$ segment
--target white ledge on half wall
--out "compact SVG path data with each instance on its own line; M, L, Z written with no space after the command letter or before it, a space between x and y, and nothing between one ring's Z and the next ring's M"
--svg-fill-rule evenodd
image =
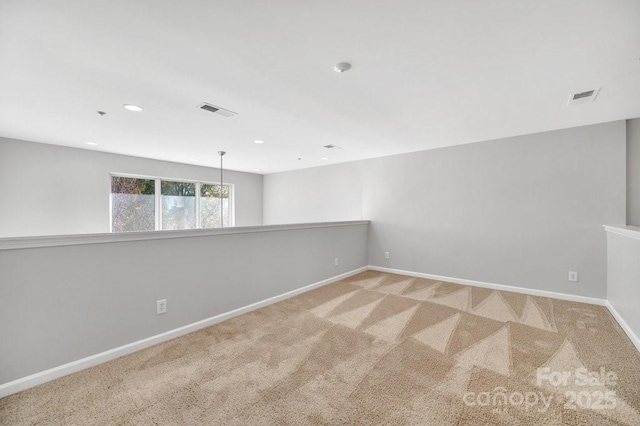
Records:
M606 231L608 232L617 234L633 238L640 239L640 227L628 225L603 225Z
M328 222L290 224L223 228L155 231L116 233L61 235L0 238L0 250L8 250L77 245L122 242L200 237L235 234L267 232L319 228L361 225L368 225L370 221L364 220L352 221Z

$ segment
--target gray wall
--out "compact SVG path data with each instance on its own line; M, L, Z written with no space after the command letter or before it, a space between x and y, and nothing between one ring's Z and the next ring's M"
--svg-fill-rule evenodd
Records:
M636 238L608 232L607 236L608 242L608 278L607 299L635 334L636 338L640 337L640 310L639 306L640 296L640 244L640 228L636 228ZM638 345L638 340L634 343Z
M209 168L141 158L0 138L0 180L3 184L3 190L0 196L0 237L96 233L109 232L110 172L210 181L218 181L219 169ZM229 171L225 175L225 180L235 185L235 210L237 226L262 225L262 175Z
M362 194L363 194L361 169L357 162L273 174L264 176L264 224L303 223L363 219Z
M301 171L265 176L265 223L300 222L346 219L363 218L371 221L369 260L371 265L528 288L601 298L606 297L606 242L602 224L625 224L625 121L614 122L380 158ZM327 182L332 182L332 191L310 193L309 189L319 188ZM579 283L568 282L567 277L569 270L579 271ZM390 251L390 259L384 259L383 252Z
M329 227L193 237L184 238L9 250L0 250L0 378L1 384L248 305L367 265L368 224L364 223ZM156 316L156 300L167 298L168 313ZM340 257L340 266L334 266L334 257Z
M631 120L627 120L627 212L627 225L640 226L640 118Z

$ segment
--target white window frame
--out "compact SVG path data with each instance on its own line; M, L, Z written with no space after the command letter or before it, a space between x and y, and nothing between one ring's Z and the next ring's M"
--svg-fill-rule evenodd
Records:
M201 187L202 184L211 185L220 185L220 182L192 180L188 179L163 177L121 173L109 173L109 228L111 233L113 233L113 210L111 192L111 187L112 177L120 177L149 180L154 180L155 184L155 231L162 231L162 204L161 181L170 182L195 183L195 187L196 218L196 227L191 229L219 229L217 228L202 228L200 215ZM229 186L229 223L224 223L225 227L235 227L235 185L232 183L222 183ZM139 231L143 233L149 231Z

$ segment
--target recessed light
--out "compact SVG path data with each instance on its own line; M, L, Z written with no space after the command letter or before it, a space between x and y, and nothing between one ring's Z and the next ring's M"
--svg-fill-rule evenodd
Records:
M260 172L262 170L260 169L254 169L256 172Z
M87 145L93 146L97 146L98 144L99 143L91 142L86 142Z
M142 108L138 106L130 104L124 104L123 107L128 110L130 111L137 112L141 112L142 110Z
M262 144L265 142L262 140L254 140L254 143L258 144Z
M327 160L330 158L326 157L322 157L319 159L323 160Z
M198 160L193 158L191 158L190 161L194 162L198 162Z

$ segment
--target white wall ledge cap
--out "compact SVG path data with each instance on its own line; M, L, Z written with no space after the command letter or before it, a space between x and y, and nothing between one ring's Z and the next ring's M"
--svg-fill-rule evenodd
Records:
M628 225L603 225L606 231L610 233L614 233L632 238L640 239L640 227Z
M0 238L0 251L8 250L77 245L156 240L180 238L191 238L224 235L283 231L361 225L368 225L370 221L364 220L352 221L306 223L256 226L203 229L176 230L115 233L61 235Z

